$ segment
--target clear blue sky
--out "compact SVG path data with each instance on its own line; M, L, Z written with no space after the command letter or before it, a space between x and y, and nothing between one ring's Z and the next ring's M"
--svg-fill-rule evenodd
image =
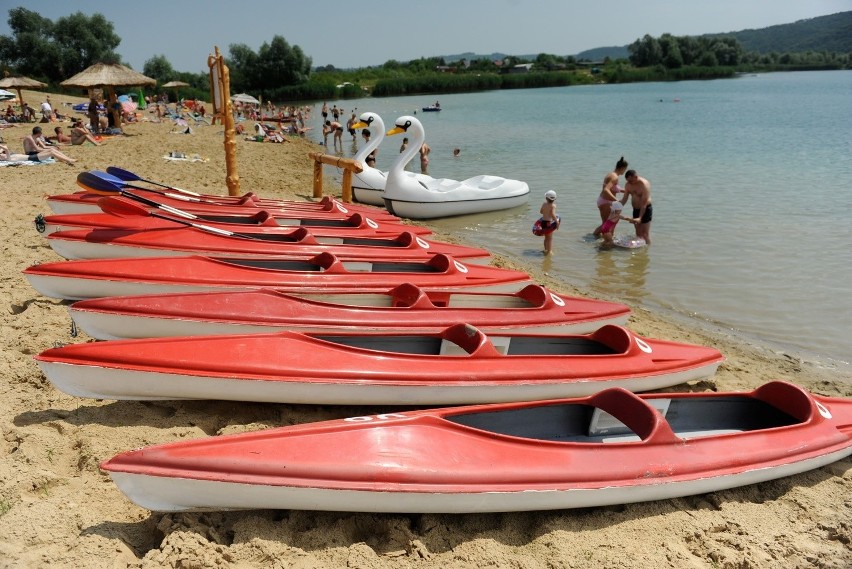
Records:
M646 34L696 35L754 29L852 10L852 0L432 0L425 2L374 0L351 1L253 0L177 0L113 1L0 0L0 35L9 35L8 10L21 5L52 20L76 12L104 14L122 40L117 50L134 69L141 71L147 59L163 54L177 71L206 72L208 56L217 45L225 56L230 44L243 43L255 50L279 34L291 45L298 45L312 60L314 66L333 65L339 68L374 66L391 59L403 61L424 57L471 52L479 54L498 52L515 55L546 53L566 56L597 47L626 45Z

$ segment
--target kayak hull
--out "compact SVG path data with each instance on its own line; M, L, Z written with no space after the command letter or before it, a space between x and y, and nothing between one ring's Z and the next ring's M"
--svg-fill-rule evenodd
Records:
M409 232L399 232L395 234L366 236L352 235L334 229L318 228L315 233L304 228L283 232L260 234L245 231L246 237L218 234L191 227L146 230L84 229L53 233L47 237L48 243L57 254L67 259L105 259L125 257L146 257L212 255L239 257L255 256L264 257L293 257L314 256L326 252L341 255L353 260L376 261L430 257L436 254L450 255L465 262L485 264L490 261L490 253L484 249L429 240Z
M849 399L819 397L785 382L770 382L749 393L659 393L639 396L620 389L608 389L586 398L537 402L523 402L388 413L154 446L122 453L100 464L129 499L143 507L158 511L276 508L366 512L465 513L521 511L603 506L664 499L712 492L789 476L827 465L852 454L852 404Z
M642 338L621 327L608 325L591 334L559 337L537 334L486 335L470 325L458 324L436 333L337 331L329 334L284 333L143 339L79 344L49 349L35 357L44 374L58 389L76 396L103 399L213 399L307 404L430 405L535 400L588 395L612 386L637 391L657 389L712 376L723 358L714 348Z
M630 314L629 308L620 304L556 294L538 285L530 285L515 293L495 293L452 291L427 291L406 283L386 292L350 292L335 294L284 293L272 290L263 290L222 293L154 295L111 297L78 302L68 308L76 325L91 337L103 340L176 336L234 334L290 330L316 333L346 330L366 330L377 331L406 330L413 333L437 332L453 322L466 322L489 334L513 331L554 335L590 333L605 324L625 324Z
M298 259L228 258L199 256L78 260L34 265L23 271L31 286L44 296L74 300L111 296L153 294L178 292L228 291L270 288L288 292L306 291L345 292L355 288L366 291L385 291L407 281L424 288L444 290L460 288L494 292L514 292L531 283L529 275L523 272L483 265L468 265L444 255L436 255L429 259L390 261L382 263L355 261L325 253L317 256Z

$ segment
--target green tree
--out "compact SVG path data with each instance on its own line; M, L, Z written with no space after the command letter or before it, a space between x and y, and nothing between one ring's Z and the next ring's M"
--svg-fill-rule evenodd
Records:
M146 60L143 66L143 74L156 80L160 84L166 83L172 80L175 76L175 72L171 64L164 55L156 55L150 59Z
M665 67L670 69L674 69L682 67L684 63L682 55L679 46L679 40L670 34L664 34L659 38L659 43L662 54L662 62Z
M254 83L254 74L257 67L257 54L248 46L244 44L233 44L229 46L229 56L225 59L229 69L230 79L231 91L235 93L249 91L253 89Z
M120 57L115 50L120 43L120 39L113 30L113 25L100 14L89 16L79 12L58 19L56 23L26 8L20 7L9 10L8 22L12 36L0 36L0 62L11 70L56 83L98 62L115 63L120 61Z
M270 43L264 42L259 49L254 76L255 86L262 90L272 89L300 84L306 81L310 77L310 73L312 60L304 54L300 47L296 46L291 47L283 37L275 35Z
M61 72L68 76L75 74L98 62L107 63L121 63L120 55L115 51L122 39L114 32L113 25L102 14L95 14L90 17L78 12L65 17L61 17L57 20L53 30L53 37L54 43L58 44Z
M662 49L658 40L647 34L641 39L635 41L627 47L630 53L629 59L632 64L637 67L647 67L656 65L661 63L663 54Z

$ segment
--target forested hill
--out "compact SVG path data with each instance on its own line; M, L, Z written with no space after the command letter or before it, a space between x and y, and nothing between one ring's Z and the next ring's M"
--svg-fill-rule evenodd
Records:
M850 11L759 29L751 29L734 32L707 34L703 37L732 37L739 41L745 52L772 53L798 53L810 51L819 52L852 53L852 11ZM626 58L629 54L627 46L614 46L591 49L576 54L576 58L582 60L600 61L606 57L613 59Z
M760 29L752 29L729 33L707 34L708 37L732 37L738 40L746 52L758 52L762 54L774 52L781 53L821 52L852 53L852 11L839 13Z

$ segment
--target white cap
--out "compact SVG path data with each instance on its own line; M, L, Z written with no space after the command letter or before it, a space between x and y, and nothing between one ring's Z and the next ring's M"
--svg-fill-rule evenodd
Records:
M616 210L618 211L623 209L623 204L622 204L618 201L614 201L613 203L612 201L611 209Z
M548 200L552 201L556 199L557 195L555 191L551 190L550 190L545 193L545 198Z

